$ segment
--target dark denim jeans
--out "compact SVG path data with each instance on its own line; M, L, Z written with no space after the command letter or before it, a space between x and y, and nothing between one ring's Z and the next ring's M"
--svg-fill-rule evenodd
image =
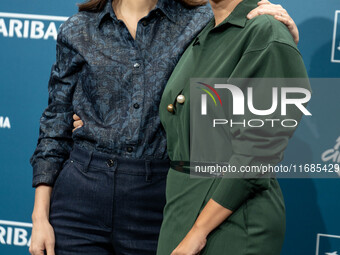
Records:
M161 160L134 160L118 158L111 155L99 153L92 153L79 148L75 147L57 179L53 189L51 199L50 220L55 232L56 242L55 247L56 255L84 254L93 255L105 255L109 254L120 255L151 255L156 253L158 236L162 220L163 208L165 204L165 189L166 177L169 167L169 162Z

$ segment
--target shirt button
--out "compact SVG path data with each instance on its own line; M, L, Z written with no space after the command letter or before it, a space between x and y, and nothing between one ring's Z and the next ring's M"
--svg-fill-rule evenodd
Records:
M135 63L134 66L134 68L139 68L140 66L140 64L139 63Z
M139 109L140 107L141 106L137 103L136 103L132 106L136 109Z
M174 110L173 104L169 104L167 107L168 112L172 113Z
M185 101L185 96L183 95L179 95L177 98L177 102L181 104L183 104Z
M106 163L108 167L112 167L114 164L114 160L113 159L109 159L109 161L108 159Z
M127 152L131 153L132 151L133 153L133 148L131 147L127 147Z

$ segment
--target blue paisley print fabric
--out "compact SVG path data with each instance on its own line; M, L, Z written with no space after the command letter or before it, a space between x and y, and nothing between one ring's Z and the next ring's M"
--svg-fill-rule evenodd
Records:
M135 40L131 35L123 22L117 19L112 8L112 2L109 0L102 12L80 12L72 16L58 30L56 61L52 67L48 88L49 96L48 105L41 117L39 137L37 147L31 159L33 170L33 188L42 183L53 186L53 185L74 144L91 151L99 151L126 158L143 159L167 159L165 132L161 125L158 113L161 96L168 79L180 57L188 45L213 16L208 6L189 8L174 0L159 0L156 7L144 18L139 21ZM72 116L75 112L84 121L84 126L72 133Z

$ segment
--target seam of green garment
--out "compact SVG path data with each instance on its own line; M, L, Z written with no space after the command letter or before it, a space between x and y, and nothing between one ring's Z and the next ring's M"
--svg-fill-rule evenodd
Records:
M270 42L275 40L276 37L277 39L277 34L275 29L273 29L274 24L273 23L268 16L264 15L265 18L269 21L271 30L272 32L271 34L271 38Z
M229 200L227 201L224 195L218 189L223 181L231 181L231 179L227 179L229 178L225 179L222 179L221 181L212 195L212 197L211 198L216 202L222 206L234 212L235 211L239 208L239 205L231 205ZM248 195L247 196L254 193L252 190L249 182L243 179L241 179L237 178L232 181L239 182L239 185L241 185L248 191ZM241 204L241 206L244 202L244 201Z
M269 42L266 46L260 49L256 49L247 51L241 56L244 56L250 53L254 53L266 50L270 46L275 43L277 43L283 45L288 46L293 49L297 52L298 52L300 56L302 56L299 50L294 46L293 46L290 44L286 42L283 42L279 40L274 40L270 42Z
M263 16L268 22L271 30L270 37L268 40L267 44L262 48L256 49L249 49L242 55L244 55L251 52L264 50L269 47L271 43L276 42L280 43L285 44L292 47L293 48L301 55L301 54L297 48L297 46L295 43L291 43L287 41L283 41L279 39L278 38L276 29L274 29L274 27L278 26L274 24L272 19L270 19L268 15L263 15ZM286 27L285 29L287 29Z

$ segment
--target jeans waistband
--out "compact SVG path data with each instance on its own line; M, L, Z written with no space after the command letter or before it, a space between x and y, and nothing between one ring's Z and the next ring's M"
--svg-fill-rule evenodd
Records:
M74 147L70 155L70 159L78 162L82 164L84 168L92 167L110 170L115 171L122 171L134 174L164 174L168 172L170 165L170 160L154 159L135 159L125 158L101 152L95 151L89 151L82 148L74 144Z

